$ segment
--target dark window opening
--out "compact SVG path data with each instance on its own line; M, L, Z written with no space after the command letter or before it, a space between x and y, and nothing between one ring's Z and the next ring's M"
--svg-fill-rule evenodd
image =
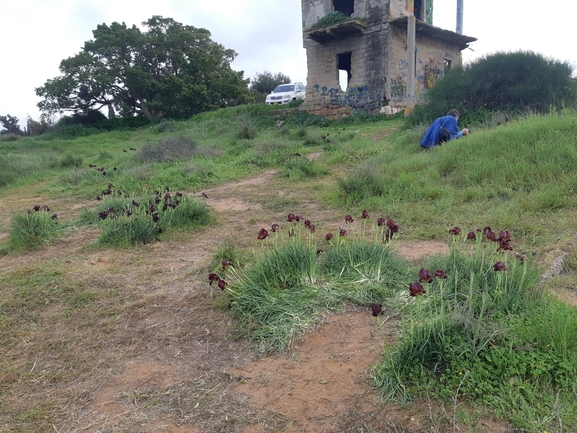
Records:
M422 0L414 0L414 15L417 20L424 21L424 1Z
M339 83L342 90L345 91L348 89L351 78L352 77L351 66L352 52L337 54L337 64L339 75Z
M449 71L451 68L452 60L450 59L445 58L445 62L444 69L445 72Z
M344 15L351 16L354 12L354 0L333 0L333 6L335 11L343 13Z

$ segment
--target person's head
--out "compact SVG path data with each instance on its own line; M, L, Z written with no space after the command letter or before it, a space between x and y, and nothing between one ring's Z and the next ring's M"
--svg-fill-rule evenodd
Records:
M457 119L459 118L459 113L456 109L452 109L446 114L454 117Z

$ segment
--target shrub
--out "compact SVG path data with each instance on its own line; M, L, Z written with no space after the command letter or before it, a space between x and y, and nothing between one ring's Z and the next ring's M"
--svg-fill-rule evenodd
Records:
M78 168L82 166L83 158L81 157L75 157L71 155L65 155L60 161L60 163L61 167L65 168L69 168L73 167Z
M154 129L156 133L161 134L161 133L172 132L176 130L177 128L177 124L175 121L171 120L165 120L167 121L163 121L157 125L156 125Z
M428 91L428 102L415 108L408 121L412 125L429 122L435 118L446 113L452 108L458 109L461 115L461 123L468 124L475 121L488 119L495 110L510 113L547 113L552 109L559 110L568 107L575 107L577 103L577 85L572 76L573 68L569 63L545 58L543 55L532 52L519 51L506 53L500 52L485 56L462 68L455 68L451 70Z
M193 157L196 151L197 145L191 138L182 135L163 138L155 142L145 144L142 148L137 151L135 158L141 162L162 162L173 161L179 159L187 159Z
M251 140L255 138L257 136L257 132L252 126L248 125L242 125L239 129L237 136L238 138L243 139Z

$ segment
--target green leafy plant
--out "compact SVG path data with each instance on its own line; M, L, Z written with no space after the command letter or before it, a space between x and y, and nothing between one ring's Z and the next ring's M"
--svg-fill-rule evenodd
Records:
M317 20L317 22L310 27L310 30L313 30L326 27L341 22L352 20L355 19L338 11L332 11L323 17Z

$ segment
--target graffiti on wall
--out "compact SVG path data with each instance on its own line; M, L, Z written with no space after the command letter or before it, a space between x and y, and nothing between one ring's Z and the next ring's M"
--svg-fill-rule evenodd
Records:
M396 99L402 99L407 96L407 92L406 77L402 75L398 76L398 77L391 79L390 90L391 98Z
M315 95L315 99L319 100L324 105L344 105L351 106L355 109L368 110L372 110L380 108L383 100L383 94L381 90L367 85L354 87L350 87L347 91L343 91L339 88L322 86L316 83L313 87Z
M433 59L424 60L418 58L416 68L415 87L415 93L418 98L422 100L426 99L427 90L431 89L439 79L444 76L444 63L440 63ZM406 58L398 61L398 75L390 80L390 95L392 99L403 99L407 97L407 73L408 67Z

